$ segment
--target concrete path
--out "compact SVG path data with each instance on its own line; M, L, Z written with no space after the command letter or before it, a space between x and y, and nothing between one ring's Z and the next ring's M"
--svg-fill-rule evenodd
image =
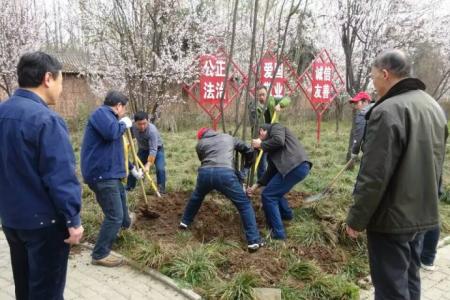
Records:
M450 300L450 244L438 248L438 253L435 262L436 267L435 271L430 272L422 269L421 272L421 281L422 289L421 300ZM365 291L361 290L361 300L365 300L374 299L374 293L373 288L369 291Z
M183 300L190 299L163 283L144 273L137 271L129 266L122 266L118 268L108 268L90 265L90 251L86 249L82 248L81 253L72 255L69 260L67 283L65 291L65 300L77 299L116 300L128 299L165 300L169 299L178 300ZM9 247L3 232L0 229L0 300L14 300L14 285L10 261Z

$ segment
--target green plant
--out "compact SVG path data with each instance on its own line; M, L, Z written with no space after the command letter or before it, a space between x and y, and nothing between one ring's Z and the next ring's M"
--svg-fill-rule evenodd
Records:
M212 253L205 247L201 247L196 249L189 248L175 257L175 258L164 271L168 275L185 281L194 286L200 285L206 282L213 280L217 275L217 270Z
M361 256L356 254L354 255L350 255L350 257L346 263L343 267L341 271L342 274L348 278L352 280L356 280L360 277L368 273L369 272L369 268L367 262L367 257L365 256Z
M288 236L297 242L305 246L310 247L314 245L324 245L328 243L334 246L334 241L336 238L331 230L327 229L321 224L313 220L305 222L298 223L288 228Z
M167 253L163 252L159 243L150 243L146 242L148 243L139 244L133 252L131 256L133 260L138 262L143 265L154 268L158 268L163 265L167 256Z
M318 278L310 284L305 287L305 294L307 295L307 299L314 300L320 300L324 299L331 300L355 300L359 299L359 288L354 284L345 280L345 278L338 276L323 276Z
M303 281L312 281L316 279L321 273L321 272L320 268L312 261L300 260L296 262L292 264L291 264L288 270L288 274L295 278L296 279Z
M214 294L218 299L223 300L250 300L254 299L254 293L253 289L259 284L258 276L252 273L244 271L239 273L234 276L232 280L220 286L215 290Z

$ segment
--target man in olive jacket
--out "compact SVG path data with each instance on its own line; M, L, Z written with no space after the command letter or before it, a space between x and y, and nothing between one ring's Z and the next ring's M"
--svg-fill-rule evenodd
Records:
M347 233L352 237L356 237L360 231L367 230L369 258L372 280L375 287L375 299L420 299L420 244L424 231L434 228L439 224L438 205L438 195L439 183L442 173L446 142L448 131L445 115L435 100L424 91L425 85L418 79L410 78L411 65L405 54L399 50L389 50L376 57L371 74L375 88L380 98L366 116L367 124L362 160L353 195L354 201L347 218Z

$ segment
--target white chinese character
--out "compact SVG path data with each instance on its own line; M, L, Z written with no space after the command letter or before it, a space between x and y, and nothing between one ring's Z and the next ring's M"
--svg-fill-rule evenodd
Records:
M323 89L322 94L324 99L329 99L330 90L330 86L328 84L324 84L323 87Z
M324 75L323 73L324 77L323 75L324 78L324 81L331 81L331 71L332 73L331 67L327 66L326 66L324 70Z
M206 60L202 68L202 73L203 75L211 77L215 75L214 74L215 67L211 59L207 59L209 60Z
M316 66L315 73L315 78L316 80L323 81L323 66L318 66L317 68Z
M283 95L283 87L281 83L279 82L277 82L274 88L274 95L275 93L274 97L277 98L281 98Z
M213 83L211 82L206 82L204 85L204 99L215 99L215 88Z
M283 78L283 66L284 65L280 64L277 72L275 77L278 78Z
M220 77L225 77L225 61L223 60L217 60L216 63L216 71L215 76Z
M268 90L270 86L270 81L266 81L264 82L263 83L263 84L267 89Z
M264 65L264 78L272 78L273 74L273 64L270 62L265 62Z
M214 99L221 99L222 97L223 92L224 88L224 82L222 81L220 82L216 82L216 98Z
M315 88L314 86L314 98L319 99L323 98L322 97L321 92L322 86L319 85L319 84L316 84Z

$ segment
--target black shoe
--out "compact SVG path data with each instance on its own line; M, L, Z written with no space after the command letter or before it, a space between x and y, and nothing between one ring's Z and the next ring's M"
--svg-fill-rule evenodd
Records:
M260 241L256 243L248 244L247 248L250 253L252 253L256 252L260 248L264 246L265 246L266 243L265 243L264 239L261 239Z

